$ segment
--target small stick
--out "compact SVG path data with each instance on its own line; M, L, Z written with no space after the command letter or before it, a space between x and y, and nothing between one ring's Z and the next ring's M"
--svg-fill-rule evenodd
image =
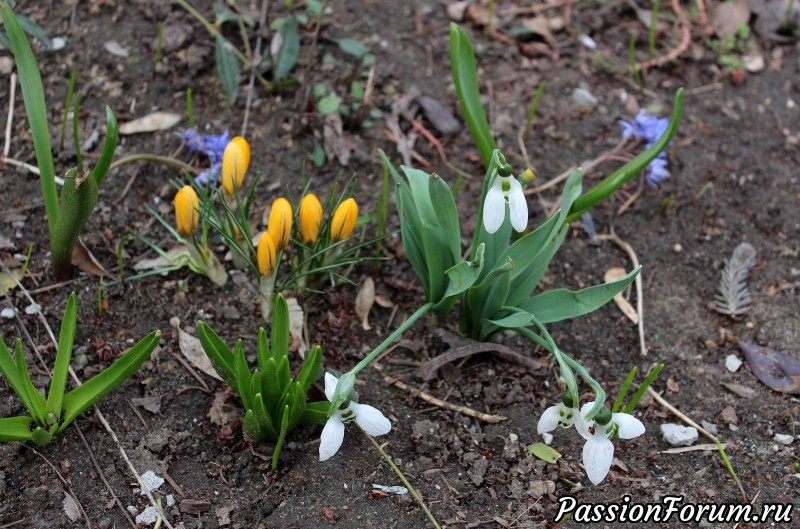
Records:
M173 356L180 362L189 373L191 375L198 381L206 393L210 393L210 389L203 379L199 375L186 361L182 356L177 354L173 352Z
M148 424L144 418L135 406L130 400L131 399L126 399L126 401L129 406L133 412L135 414L142 424L145 430L149 431L149 429L150 429Z
M672 0L671 5L679 19L682 27L682 37L678 46L669 53L644 62L636 63L634 67L634 71L642 71L654 67L659 67L678 58L683 53L688 49L691 39L690 25L688 19L679 4L678 0Z
M640 179L640 184L638 188L618 209L616 213L621 216L641 195L644 189L644 179Z
M175 491L179 496L185 496L185 495L182 489L172 478L167 471L162 469L161 473L165 479Z
M392 377L385 377L383 382L397 387L410 393L435 406L458 412L471 417L490 423L499 423L508 419L504 416L483 413L468 407L449 403L433 396L421 390L412 387Z
M9 154L14 110L14 105L16 85L16 73L12 73L10 77L10 85L9 108L5 132L5 142L3 152L3 159L7 158Z

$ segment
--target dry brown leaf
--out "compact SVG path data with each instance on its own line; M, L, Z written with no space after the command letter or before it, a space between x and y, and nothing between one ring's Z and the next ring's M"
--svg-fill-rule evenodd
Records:
M450 19L457 22L461 22L464 18L467 9L472 2L465 0L448 4L447 8L447 12Z
M336 159L343 167L348 164L351 154L351 147L344 136L343 125L339 112L335 112L325 115L323 129L324 149L328 159Z
M303 359L308 347L303 337L304 321L304 313L296 298L286 298L286 302L288 307L289 319L289 327L292 340L290 347L290 351L297 351Z
M384 296L378 294L378 295L375 296L375 301L380 307L385 308L393 308L394 306L394 302Z
M537 17L528 18L522 21L522 25L534 33L542 37L554 49L558 47L558 43L552 33L550 21L543 16L535 16Z
M81 270L102 278L107 275L107 272L83 243L79 238L73 247L71 258L71 262Z
M370 330L371 328L368 321L370 311L376 300L374 282L371 277L367 277L362 284L356 297L355 302L355 312L362 324L362 328L366 331Z
M181 119L180 115L167 112L155 112L145 116L120 125L118 131L122 135L127 135L168 130L176 125Z
M465 18L477 26L484 27L489 23L490 19L489 11L486 5L478 4L469 4L466 9ZM493 21L494 23L494 17L492 17Z
M773 390L779 392L796 394L800 393L800 360L785 352L738 340L739 345L743 352L751 370L758 379Z
M624 315L630 319L634 325L638 325L639 320L637 311L624 297L620 292L613 299ZM618 267L612 267L605 272L604 281L607 283L620 279L626 275L626 271L622 268Z
M751 13L750 4L749 0L738 0L734 2L723 2L718 5L715 10L712 21L712 25L717 36L722 37L732 34L736 34L742 24L748 24Z
M177 330L179 334L179 347L185 358L194 366L213 378L222 381L221 377L217 374L203 349L199 339L185 332L180 326L180 319L174 316L170 321L171 326Z
M147 396L149 397L131 398L130 400L133 405L141 407L151 413L155 414L160 412L161 406L161 396Z
M65 491L64 490L63 510L64 512L71 522L75 522L81 517L79 505L75 499L72 495Z
M18 285L18 281L21 281L23 268L21 267L11 269L7 272L3 271L0 272L0 296L4 296L8 292L13 289Z

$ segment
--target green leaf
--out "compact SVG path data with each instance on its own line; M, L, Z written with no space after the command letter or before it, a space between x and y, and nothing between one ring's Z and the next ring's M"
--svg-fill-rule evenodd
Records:
M337 96L335 94L331 94L320 99L317 105L317 109L319 113L324 115L331 114L338 111L341 103L341 99Z
M18 339L15 346L17 359L16 362L2 339L0 339L0 371L5 377L7 382L12 389L18 396L28 411L35 419L39 424L44 425L46 403L41 395L32 384L26 368L24 370L24 375L21 371L20 364L24 366L25 362L22 350L22 342ZM37 393L38 398L32 394Z
M263 400L262 394L259 392L254 395L253 404L253 410L264 431L267 438L272 441L276 441L278 437L278 433L275 429L273 420L266 407Z
M633 281L640 271L641 267L637 267L625 276L615 281L586 288L579 291L571 291L563 288L550 290L537 295L522 304L520 308L534 315L543 324L560 321L580 316L591 312L604 305L616 295L621 292Z
M54 368L52 374L50 387L48 391L45 414L47 423L51 414L57 422L61 417L62 405L73 347L77 318L77 308L76 295L73 291L68 299L63 318L59 338Z
M274 77L276 81L284 78L296 64L300 49L300 39L295 19L289 16L286 21L278 31L281 39L281 44L276 55L273 57L274 67Z
M32 417L24 416L16 416L18 417L0 418L0 442L4 442L27 441L32 440L32 430L35 426L35 422Z
M558 226L558 221L559 213L556 213L535 229L517 240L507 248L500 257L501 260L512 259L515 264L515 268L512 272L512 282L517 285L524 280L527 276L531 267L546 246L548 240L553 237ZM527 298L530 294L530 290L526 295Z
M539 459L551 464L556 463L557 459L563 455L544 443L539 442L527 446L528 451L533 455Z
M36 427L31 433L31 437L35 444L39 446L44 446L48 444L53 439L53 434L49 431L41 427Z
M234 350L234 371L236 378L236 384L235 388L242 400L245 409L252 409L253 404L252 381L252 377L243 349L241 340L239 340Z
M213 8L215 15L215 22L217 26L218 26L230 21L237 21L241 19L241 16L237 14L223 5L218 3L213 4Z
M325 165L326 159L326 155L323 146L319 142L315 141L314 146L312 157L313 163L316 168L321 168Z
M300 424L325 424L328 419L328 410L331 403L327 401L317 401L319 402L307 403L300 420Z
M281 392L284 392L290 383L291 381L291 376L288 358L288 356L284 356L277 362L277 376Z
M6 34L2 32L0 32L0 44L4 49L9 50L11 49L11 45L9 40Z
M322 2L319 0L307 0L306 3L307 8L315 17L319 18L322 13Z
M445 298L457 295L472 287L480 275L483 269L483 257L485 245L480 244L476 253L475 259L468 261L465 260L457 264L446 271L449 281L447 290L445 293Z
M496 147L481 103L477 75L477 66L472 45L466 33L458 25L450 23L450 45L452 73L459 103L485 167L489 165L493 151Z
M352 56L359 60L363 58L366 54L368 50L365 44L358 40L349 38L344 38L336 40L339 47L343 52Z
M92 177L99 186L108 171L116 150L118 135L118 122L113 112L110 107L106 106L107 122L107 127L106 136L102 152L98 161L91 173Z
M263 370L266 365L268 359L271 358L270 346L266 336L266 332L263 327L259 327L257 342L257 359L259 367Z
M236 99L239 88L239 79L240 67L238 59L232 48L232 44L219 34L215 39L215 54L218 77L220 78L227 101L231 105Z
M248 409L245 414L242 424L243 430L246 436L253 441L263 441L267 439L267 434L256 416L254 410Z
M283 446L286 434L288 431L289 411L289 407L287 404L284 408L281 418L281 426L280 431L272 457L272 468L274 471L277 467L279 456Z
M303 390L304 394L307 393L311 386L317 379L321 373L322 363L322 349L319 345L315 345L307 354L304 362L296 378L296 381Z
M278 368L274 358L270 358L261 375L262 389L262 397L267 410L274 419L281 393L281 387L278 372Z
M290 333L289 314L287 302L281 293L278 293L275 298L272 321L272 331L271 336L272 356L280 366L281 359L288 356L290 340Z
M234 360L234 356L231 350L208 325L201 321L197 323L198 333L198 337L205 352L216 372L230 387L236 389L236 380L233 369Z
M96 181L86 172L79 175L74 167L68 174L62 187L59 210L59 215L55 230L55 237L51 242L51 253L56 276L65 279L71 277L71 259L73 248L79 235L92 213L97 202L98 192Z
M511 328L526 327L532 323L532 318L531 314L525 311L519 311L498 320L489 320L490 323L499 327L506 328Z
M17 18L20 25L27 34L39 41L47 48L51 48L52 44L50 38L42 27L32 20L25 16L19 15Z
M136 344L110 366L86 382L71 391L64 397L63 406L63 416L62 421L56 433L59 434L79 415L98 400L130 377L149 357L154 348L158 345L160 338L160 331L153 331Z
M46 210L49 230L52 245L55 234L55 230L58 217L58 195L55 182L55 175L49 136L49 128L43 88L38 66L29 43L18 20L8 5L4 3L0 9L9 40L10 48L15 58L28 121L31 130Z

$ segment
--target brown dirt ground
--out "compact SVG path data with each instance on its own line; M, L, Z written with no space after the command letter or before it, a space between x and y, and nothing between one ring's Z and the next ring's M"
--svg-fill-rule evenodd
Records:
M715 424L748 495L754 502L798 502L797 442L787 447L773 441L774 433L798 435L798 398L773 392L756 379L746 365L734 374L722 368L726 355L742 353L729 334L798 356L798 258L800 231L797 130L799 48L758 38L767 56L768 68L736 85L718 68L696 24L692 45L679 61L646 74L647 93L637 92L624 73L629 32L637 30L643 58L646 32L624 1L574 7L569 28L557 34L561 57L525 57L517 48L472 30L492 124L505 153L517 153L516 134L538 82L548 82L527 147L543 180L614 145L620 131L616 119L633 115L619 97L623 89L643 107L659 100L667 110L677 86L687 87L685 119L670 160L671 177L660 189L647 188L624 216L615 213L625 196L615 196L592 211L599 232L613 230L633 247L643 265L647 357L640 357L637 331L613 304L579 319L550 326L557 343L584 363L613 396L632 365L644 371L658 361L668 365L654 387L687 416ZM4 259L35 245L26 283L51 326L57 326L69 291L78 292L80 312L75 349L88 360L77 372L85 378L155 327L163 331L161 347L136 375L99 404L137 469L168 473L174 483L160 488L181 502L199 501L199 512L169 507L170 522L188 527L219 527L229 515L231 528L411 527L429 524L411 497L374 494L372 484L396 485L400 482L365 438L349 428L342 450L328 463L317 462L318 427L301 427L291 435L277 472L268 471L271 446L245 442L237 422L221 427L210 422L209 411L217 395L235 412L238 400L222 385L205 376L206 392L176 359L180 352L170 318L177 315L189 329L201 315L231 344L240 336L252 352L260 319L257 302L243 274L221 289L187 271L106 289L108 309L96 312L99 278L81 273L68 284L55 284L49 269L46 226L37 178L5 165L0 172L4 203L0 232L16 246L1 253ZM740 502L740 491L713 449L668 455L658 426L678 420L647 398L636 411L648 429L640 439L616 443L618 463L600 486L592 487L580 466L582 442L573 432L558 431L552 445L565 455L556 465L536 460L524 447L537 440L537 416L563 393L553 368L531 372L486 354L471 358L427 384L413 378L404 365L437 356L449 347L422 321L406 334L407 343L382 362L383 372L364 371L362 399L382 409L394 424L386 448L444 527L551 527L559 496L574 494L583 502L655 501L667 494L683 495L687 502ZM183 113L185 89L192 87L198 122L215 131L239 128L246 101L226 105L214 70L212 39L180 8L167 5L94 0L72 8L73 2L19 2L18 10L38 21L51 36L65 36L68 45L58 52L37 49L56 138L70 69L75 66L82 91L82 135L103 129L103 105L110 104L122 122L158 108ZM315 48L307 31L295 73L303 85L273 95L257 89L251 119L252 170L265 176L258 187L257 207L266 207L285 185L298 194L301 162L308 160L321 124L309 102L310 87L321 81L342 90L350 63L331 39L347 36L364 41L377 58L374 106L385 111L414 85L454 110L457 105L449 78L448 21L444 3L371 1L332 3ZM91 527L127 527L127 522L98 475L100 469L124 507L146 505L115 444L94 415L89 412L56 441L41 449L15 444L0 446L0 527L69 527L62 508L64 486L47 460L57 468L86 511ZM310 341L324 345L326 367L347 369L421 303L421 291L395 237L387 246L387 258L375 275L378 292L395 302L398 310L372 309L373 331L364 332L352 310L356 289L346 286L305 301ZM167 233L149 219L144 203L170 202L173 171L155 164L137 164L110 173L101 190L99 206L84 233L84 241L104 265L114 270L116 242L131 229L167 244ZM354 153L346 168L332 162L313 172L313 187L325 191L340 171L358 175L361 210L372 211L382 173L377 147L401 162L379 119L372 127L345 131ZM600 282L610 266L630 267L625 255L610 243L592 247L577 224L545 277L546 284L573 288ZM753 243L760 257L749 282L754 300L752 311L738 322L709 310L724 260L741 241ZM21 320L0 320L3 338L8 345L26 329L50 364L54 353L41 320L24 314L26 300L16 289L1 303L19 308ZM446 401L508 417L494 425L434 406L383 382L383 375L402 375L407 383ZM144 152L168 155L180 145L171 131L123 138L117 155ZM10 157L35 164L21 97L17 91ZM450 161L474 174L481 173L468 131L442 141ZM158 21L183 29L186 38L166 51L154 72L152 43ZM471 230L480 180L466 177L458 200L466 230ZM160 413L141 412L146 426L133 414L130 397L161 397ZM416 148L444 178L456 179L422 137ZM600 101L591 111L578 108L569 96L582 84ZM0 387L0 417L23 411L4 383ZM591 33L610 62L577 47L577 35ZM519 338L505 337L503 343L537 359L545 354ZM131 52L127 59L115 59L102 46L114 38ZM75 163L70 149L55 150L59 174ZM678 40L669 25L659 38L659 51L669 50ZM147 250L131 241L125 246L131 262ZM749 399L725 389L727 382L750 388ZM586 177L593 182L615 166L608 162ZM533 200L532 226L546 215ZM374 272L367 264L352 272L355 280ZM7 76L0 85L0 101L8 101ZM285 12L283 3L275 3L272 18ZM44 387L47 375L36 371L35 382ZM210 4L197 2L210 17Z

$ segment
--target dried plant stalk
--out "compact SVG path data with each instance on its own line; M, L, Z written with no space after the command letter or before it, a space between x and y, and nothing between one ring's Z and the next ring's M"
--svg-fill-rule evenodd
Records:
M756 251L753 246L746 242L738 245L724 267L716 300L715 310L720 313L735 318L741 317L750 309L751 298L747 283L749 271L756 263Z

